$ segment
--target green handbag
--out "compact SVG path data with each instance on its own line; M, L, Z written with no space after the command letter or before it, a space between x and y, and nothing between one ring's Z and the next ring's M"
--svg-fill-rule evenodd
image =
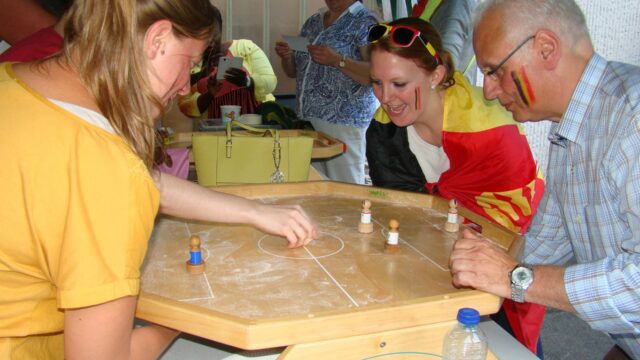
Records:
M236 121L232 121L227 124L225 132L215 132L193 133L192 147L198 183L204 186L212 186L234 184L274 183L302 181L307 181L314 138L308 136L281 136L281 132L276 129L258 129ZM246 131L232 131L233 126L240 127Z

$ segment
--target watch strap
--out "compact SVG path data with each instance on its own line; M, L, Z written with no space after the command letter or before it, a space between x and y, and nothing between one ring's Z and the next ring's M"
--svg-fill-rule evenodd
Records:
M511 294L511 300L515 302L521 303L525 302L524 298L524 294L525 290L521 287L517 285L513 284L512 283Z

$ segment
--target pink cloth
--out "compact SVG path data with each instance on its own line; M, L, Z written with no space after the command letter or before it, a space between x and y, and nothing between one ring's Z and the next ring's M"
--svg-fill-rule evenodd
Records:
M158 170L162 172L176 176L187 180L189 169L189 150L186 148L168 148L166 150L167 156L170 156L172 161L172 166L170 167L164 164L164 163L157 166Z

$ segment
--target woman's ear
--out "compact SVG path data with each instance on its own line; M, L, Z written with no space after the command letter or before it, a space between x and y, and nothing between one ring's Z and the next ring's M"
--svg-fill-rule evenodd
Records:
M439 85L441 84L445 77L446 73L446 69L444 65L438 65L434 70L432 73L430 87L433 89Z
M158 56L164 55L166 45L172 35L172 24L169 20L163 19L164 20L159 20L152 24L146 31L144 39L144 51L149 59L153 59Z

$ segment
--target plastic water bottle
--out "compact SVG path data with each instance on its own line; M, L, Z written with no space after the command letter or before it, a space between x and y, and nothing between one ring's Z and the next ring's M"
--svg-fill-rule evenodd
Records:
M457 317L458 323L454 328L448 332L444 339L443 348L443 354L445 359L450 360L482 360L486 359L487 351L487 339L484 333L479 329L478 325L480 318L479 312L471 308L460 308Z

